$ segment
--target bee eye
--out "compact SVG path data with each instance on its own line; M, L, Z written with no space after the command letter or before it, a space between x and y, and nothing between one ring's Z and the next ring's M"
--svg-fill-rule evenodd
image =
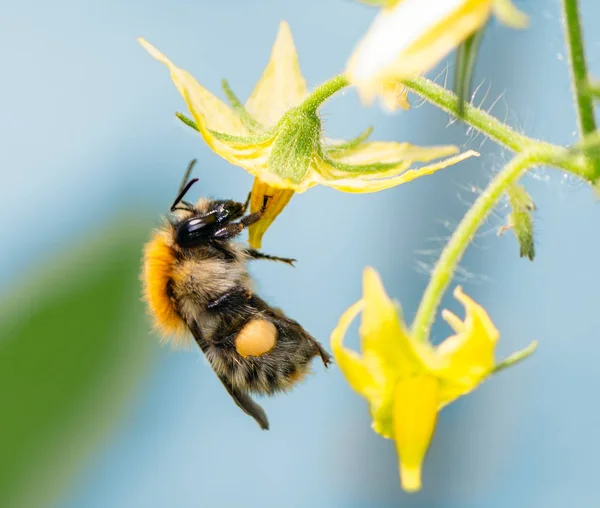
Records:
M200 245L206 242L213 234L217 223L217 219L215 215L210 214L203 217L194 217L183 222L178 226L176 234L176 243L182 247L192 247Z

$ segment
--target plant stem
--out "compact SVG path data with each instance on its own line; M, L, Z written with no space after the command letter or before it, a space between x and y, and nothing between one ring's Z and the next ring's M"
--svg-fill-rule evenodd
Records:
M518 153L535 148L541 151L554 154L555 159L546 161L548 164L574 174L585 180L594 180L596 173L594 168L584 155L578 158L569 157L566 150L562 147L550 144L527 136L518 132L486 112L470 104L466 104L463 115L459 116L457 95L441 86L423 77L403 80L403 84L409 89L424 99L448 113L453 115L484 134L501 145Z
M339 75L332 78L315 88L304 101L300 107L305 110L316 111L321 104L331 96L343 88L349 85L348 79L343 75Z
M581 137L596 130L596 123L594 113L594 106L592 98L587 88L587 70L582 33L581 22L579 14L579 6L577 0L562 0L566 38L566 42L569 52L569 62L571 73L573 93L577 104L578 124Z
M542 145L535 147L518 155L495 177L487 188L478 198L462 220L444 249L435 267L413 322L412 333L417 340L424 341L428 340L430 328L444 292L451 281L452 277L461 258L481 223L485 220L509 185L516 181L527 170L537 165L544 164L553 164L562 157L563 148Z
M537 141L518 132L486 112L470 104L465 104L463 114L459 111L457 95L441 86L423 77L403 80L403 84L410 90L425 99L429 102L469 124L500 144L516 152L522 151L528 146Z

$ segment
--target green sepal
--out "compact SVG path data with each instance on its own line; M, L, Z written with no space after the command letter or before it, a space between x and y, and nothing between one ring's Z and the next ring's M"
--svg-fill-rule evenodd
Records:
M221 141L232 143L246 144L250 145L263 143L273 136L272 130L270 131L251 136L239 136L223 133L209 129L209 132L217 139ZM175 116L188 126L197 131L198 131L198 127L194 121L182 113L176 111Z
M385 163L378 163L362 165L353 165L340 162L326 156L325 161L339 171L346 173L355 177L362 174L369 175L375 175L379 173L385 172L403 165L408 168L409 164L407 161L400 161Z
M373 131L373 127L369 126L368 128L356 137L344 142L329 146L325 149L327 153L338 154L341 152L351 150L355 148L364 142L369 138Z
M180 112L176 112L174 115L186 125L197 131L199 131L199 130L195 122L195 121L188 117L184 114Z
M520 362L524 360L533 354L537 348L537 341L532 341L528 346L520 351L516 352L512 354L502 361L496 364L494 368L491 373L495 374L507 368L511 367Z
M285 114L276 127L276 138L273 144L268 160L268 169L283 179L297 184L303 181L308 172L313 159L320 151L321 122L315 113L310 113L300 108L294 108Z
M238 115L244 126L251 132L257 132L266 130L266 128L262 125L250 114L239 100L229 85L226 79L222 79L222 88L227 98L233 109Z

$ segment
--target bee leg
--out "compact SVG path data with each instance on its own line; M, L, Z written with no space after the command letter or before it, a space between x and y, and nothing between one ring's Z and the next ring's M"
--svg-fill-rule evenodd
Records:
M278 261L286 263L293 267L295 262L297 261L296 259L279 257L266 254L257 250L250 248L246 248L245 253L252 259L262 259L274 261Z
M321 359L323 363L326 368L332 363L332 356L323 348L319 342L315 341L314 342L315 346Z
M241 211L241 215L244 215L247 209L250 202L251 196L252 193L250 192L247 197L244 203L243 204Z
M252 297L252 292L248 288L241 286L236 286L231 289L206 305L206 309L209 310L221 306L225 303L231 302L232 298L241 297L248 300Z
M234 388L227 378L216 374L238 407L255 420L263 430L269 430L269 423L266 414L260 405L253 401L248 394ZM194 322L190 324L190 330L202 351L206 354L207 350L207 345L197 324Z
M250 214L244 217L238 222L230 223L219 229L213 234L213 239L218 240L227 240L238 235L247 227L253 224L262 218L263 212L261 211Z
M238 222L231 222L214 232L212 236L213 240L227 240L236 236L242 232L246 228L259 221L262 217L269 199L268 195L264 200L263 205L260 211L251 214L244 217Z
M242 409L245 413L253 418L263 430L269 430L269 423L265 412L262 407L252 400L249 395L234 388L226 378L218 376L228 392L240 409Z

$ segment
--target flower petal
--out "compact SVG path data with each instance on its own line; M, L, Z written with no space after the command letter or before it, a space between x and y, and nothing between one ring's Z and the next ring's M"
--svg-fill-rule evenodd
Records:
M231 134L244 136L248 133L238 116L223 102L199 84L190 73L176 66L162 53L143 38L138 38L138 42L147 50L150 55L163 64L169 69L173 81L179 91L184 98L188 97L193 103L193 108L202 118L206 128ZM190 103L186 100L191 111Z
M343 313L340 318L338 324L331 334L330 342L332 351L337 364L352 388L364 397L369 399L376 395L378 390L375 382L359 354L343 346L343 341L345 333L353 320L363 308L364 304L363 300L359 300Z
M465 394L472 390L488 376L495 366L494 353L495 347L500 334L484 309L463 293L461 288L457 287L454 292L454 296L464 305L466 314L462 330L442 343L436 350L437 355L444 359L445 365L436 372L441 381L440 399L442 404L446 404L460 396Z
M491 14L492 0L432 0L425 2L421 0L404 0L397 3L393 8L382 10L363 39L358 45L347 66L347 75L352 84L356 85L364 101L369 102L387 86L392 82L424 73L435 65L469 35L485 23Z
M336 178L330 179L324 178L317 180L320 184L331 187L344 192L355 193L369 193L376 192L409 182L419 177L432 174L437 171L444 168L462 161L472 156L480 156L477 152L471 150L430 165L404 172L397 176L387 177L390 170L386 170L388 173L382 173L385 178L375 179L368 179L360 178L360 173L357 173L353 178L348 175L342 178Z
M408 97L408 90L399 80L390 80L383 82L380 86L379 97L382 104L388 111L392 112L398 109L409 110L411 107Z
M464 323L455 314L445 308L442 312L442 317L449 325L453 329L455 333L460 333L464 332L465 328Z
M204 88L186 71L177 67L163 54L143 39L138 40L152 56L165 65L170 71L172 79L185 101L193 117L197 129L209 147L219 155L234 165L242 167L255 176L261 176L265 171L273 139L265 134L261 136L254 136L255 140L250 142L247 138L253 136L244 126L240 119L230 108Z
M292 107L299 105L307 97L307 86L300 69L298 58L289 26L286 21L282 21L274 44L269 62L246 104L246 110L260 122L267 126L275 126L284 113Z
M412 375L423 370L423 365L401 320L400 310L387 295L379 276L373 268L367 266L363 273L363 294L364 306L360 328L361 344L365 364L374 380L380 385L395 384L398 378Z
M252 248L260 249L263 235L275 219L292 198L294 191L287 189L283 189L272 187L258 178L255 178L251 194L250 208L252 213L260 211L265 204L265 198L268 198L262 218L257 222L253 224L249 227L249 243Z
M393 438L393 414L394 384L388 382L379 375L375 378L367 365L367 361L357 353L343 346L343 338L351 322L364 307L364 300L360 300L349 308L341 317L336 328L331 335L331 347L336 362L352 388L368 400L370 413L373 420L372 426L373 430L385 438Z
M435 429L438 409L438 392L439 388L437 380L430 376L416 376L401 379L396 386L393 411L394 438L400 461L400 475L402 488L410 493L421 489L421 471L423 462Z
M375 141L373 142L365 142L355 146L351 146L347 149L337 149L328 153L331 158L337 161L350 165L365 165L379 163L399 163L406 160L410 163L417 161L426 162L458 153L458 148L452 145L448 145L425 147L418 146L405 142L402 143L390 141Z

